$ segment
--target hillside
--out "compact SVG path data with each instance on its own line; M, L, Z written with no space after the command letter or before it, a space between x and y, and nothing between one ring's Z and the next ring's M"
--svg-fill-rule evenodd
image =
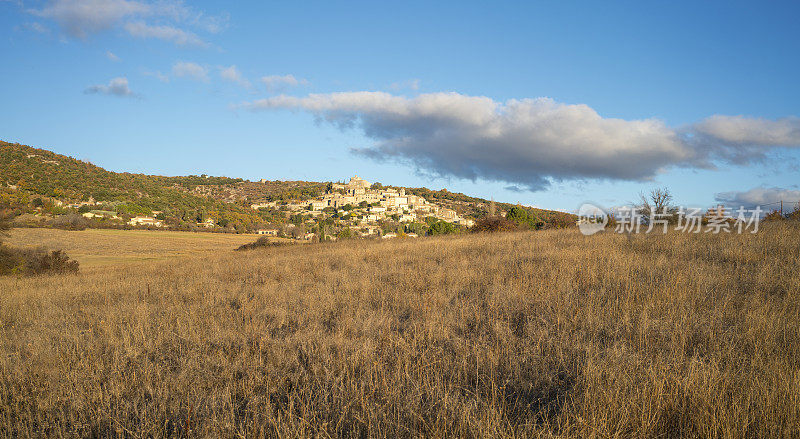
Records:
M93 164L49 151L19 144L0 141L0 203L14 205L29 223L48 224L66 215L80 213L93 219L85 225L91 227L121 227L137 216L156 217L162 226L174 229L210 228L220 231L248 232L265 227L279 227L292 223L312 231L327 230L341 231L346 225L337 217L317 221L315 216L292 210L284 206L315 199L325 193L329 182L289 181L268 181L252 182L237 178L196 175L173 177L108 171ZM435 191L425 188L405 188L409 193L454 212L461 217L476 219L486 216L490 208L490 201L444 190ZM559 212L525 208L547 225L558 220L571 221L571 216ZM252 203L274 202L274 209L252 209ZM496 203L498 212L508 211L513 205ZM90 211L101 213L85 215Z

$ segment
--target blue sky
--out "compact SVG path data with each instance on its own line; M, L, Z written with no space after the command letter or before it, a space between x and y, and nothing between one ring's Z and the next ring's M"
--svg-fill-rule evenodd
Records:
M173 175L208 174L257 179L339 180L356 173L369 180L398 185L447 189L498 200L572 211L585 200L608 206L636 199L638 193L659 186L669 187L680 204L708 206L716 202L752 204L800 198L800 85L800 28L795 24L800 8L797 2L433 2L207 2L100 0L0 1L0 46L5 62L0 71L0 139L32 145L90 161L111 170Z

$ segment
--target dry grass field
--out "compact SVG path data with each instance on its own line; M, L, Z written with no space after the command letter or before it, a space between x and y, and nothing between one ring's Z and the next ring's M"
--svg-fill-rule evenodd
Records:
M9 245L20 247L42 246L52 249L62 249L73 259L77 260L84 270L124 263L159 260L218 251L227 251L255 240L258 235L244 235L198 232L194 233L167 231L97 229L89 229L78 231L38 228L20 228L12 230L6 241Z
M628 237L607 233L584 238L576 230L473 235L267 248L248 252L218 251L135 264L108 264L76 275L0 279L0 436L239 437L430 437L799 437L800 428L800 228L787 224L767 225L758 235L653 235ZM173 246L160 247L159 239L143 239L137 243L106 244L110 256L123 252L160 254ZM80 246L65 240L62 246L80 259Z

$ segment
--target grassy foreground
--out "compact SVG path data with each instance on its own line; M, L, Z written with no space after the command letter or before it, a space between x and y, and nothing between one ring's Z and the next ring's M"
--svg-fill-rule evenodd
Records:
M143 230L88 229L80 231L40 228L19 228L11 230L10 235L6 241L10 246L21 247L43 246L52 249L62 249L73 259L77 260L84 271L107 266L146 261L160 260L219 251L226 252L246 243L254 241L258 236L253 234L243 235L220 233ZM281 238L270 238L276 240Z
M73 276L0 279L0 435L5 436L315 436L346 436L791 437L800 435L800 228L777 224L755 235L625 236L606 234L584 237L574 230L282 247L246 252L226 251L139 264L112 265Z

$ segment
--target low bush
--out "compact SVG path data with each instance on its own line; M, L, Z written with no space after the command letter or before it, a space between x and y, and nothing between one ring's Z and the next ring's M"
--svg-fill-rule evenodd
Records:
M0 244L0 275L6 275L13 274L19 267L23 266L23 261L20 254L16 251L4 245Z
M20 249L9 247L4 245L0 245L0 275L15 275L31 276L47 274L64 274L77 273L79 269L79 262L72 260L61 250L56 250L48 251L42 248L32 249Z
M85 230L91 223L88 219L80 215L74 214L67 214L69 215L58 216L52 220L51 225L56 228L67 230Z
M576 225L576 217L571 214L560 212L555 212L550 215L546 220L544 228L552 228L561 229L575 227Z
M792 220L800 220L800 202L796 203L792 211L786 215L786 218Z
M781 221L785 219L783 215L777 210L773 210L773 211L769 213L763 217L762 221Z
M234 250L237 251L241 251L250 250L258 248L272 247L288 245L292 245L293 244L282 241L271 241L267 236L262 236L254 242L248 244L244 244Z
M476 223L471 229L472 232L482 233L483 232L504 232L520 230L520 226L516 223L500 216L493 216L480 219Z

